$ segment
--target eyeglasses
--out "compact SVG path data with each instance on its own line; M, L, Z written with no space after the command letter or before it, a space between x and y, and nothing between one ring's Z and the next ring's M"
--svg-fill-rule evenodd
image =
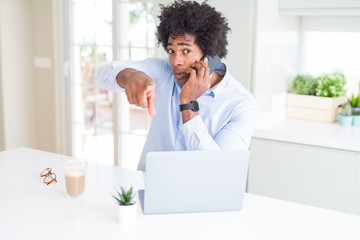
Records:
M53 170L50 168L46 168L45 170L40 173L40 177L44 177L43 182L48 185L53 182L57 182L56 175L57 174L50 172Z

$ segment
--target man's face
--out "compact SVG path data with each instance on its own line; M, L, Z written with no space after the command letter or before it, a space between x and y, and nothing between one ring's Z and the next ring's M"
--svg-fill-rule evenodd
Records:
M190 68L192 63L196 61L202 59L203 53L199 46L195 42L195 35L185 34L183 35L170 35L168 41L167 47L168 51L170 64L171 64L173 73L177 81L180 85L184 85L188 80L189 76L185 71Z

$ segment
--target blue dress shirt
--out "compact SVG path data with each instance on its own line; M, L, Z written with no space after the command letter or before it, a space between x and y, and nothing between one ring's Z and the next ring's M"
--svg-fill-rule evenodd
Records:
M179 110L180 101L179 96L182 86L178 84L172 72L171 66L168 60L154 58L150 58L143 61L115 61L104 65L98 69L96 77L97 81L110 91L118 92L125 91L116 83L116 77L119 72L127 68L135 69L143 72L156 81L156 103L155 101L156 114L153 118L138 166L139 170L145 171L145 157L147 152L156 151L210 150L225 150L248 149L251 139L252 134L257 122L259 110L258 105L249 92L237 81L232 77L223 62L215 71L223 72L225 74L222 80L197 99L200 108L199 115L183 124L181 114Z

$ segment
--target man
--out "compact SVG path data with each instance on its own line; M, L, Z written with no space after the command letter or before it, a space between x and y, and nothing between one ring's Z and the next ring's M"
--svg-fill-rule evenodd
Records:
M230 29L224 17L212 7L205 3L200 4L196 2L177 1L167 6L161 5L160 23L157 29L157 38L168 53L170 59L166 60L150 58L140 62L112 62L99 68L97 74L97 80L108 90L119 92L125 90L129 103L148 109L149 114L153 116L152 122L138 166L138 170L145 170L145 156L147 152L154 151L213 150L248 149L253 131L258 117L258 106L249 92L242 87L240 83L232 77L224 64L220 63L211 75L208 65L208 58L200 61L203 56L218 56L222 58L226 56L227 33Z

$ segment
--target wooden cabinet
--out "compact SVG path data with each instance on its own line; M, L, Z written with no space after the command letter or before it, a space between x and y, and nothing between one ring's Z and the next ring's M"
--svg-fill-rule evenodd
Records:
M248 178L248 192L261 195L317 206L330 209L353 213L360 214L360 152L334 149L272 140L257 138L253 138L250 149L251 153Z

